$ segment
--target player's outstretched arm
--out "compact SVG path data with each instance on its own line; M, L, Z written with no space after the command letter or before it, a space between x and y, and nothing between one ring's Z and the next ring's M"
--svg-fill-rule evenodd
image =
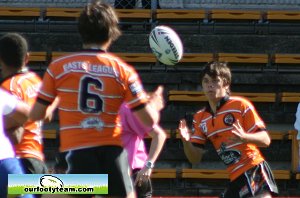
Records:
M44 119L46 116L46 112L48 107L49 106L45 104L38 101L36 101L31 110L29 115L29 119L33 121L40 120Z
M242 142L254 144L260 147L267 147L270 145L271 141L270 137L267 131L265 130L260 131L255 133L246 133L243 128L238 119L233 125L234 129L233 127L232 134L233 132L236 136L236 140L233 141L240 141Z
M152 138L150 147L148 157L148 161L150 161L154 163L158 157L160 153L163 148L163 146L167 137L166 133L159 125L155 125L152 130L152 131L149 132L149 134Z
M55 110L58 107L59 103L59 97L56 97L54 101L53 100L52 104L47 107L46 112L44 119L45 122L50 122L52 121Z
M23 125L28 119L30 108L27 104L21 101L18 101L17 105L11 113L5 115L5 130L9 130L17 128Z
M167 136L165 132L160 126L156 125L155 125L152 130L148 133L152 138L152 139L147 160L145 165L138 173L135 181L135 185L141 185L143 180L145 180L149 177L151 176L152 170L157 159L160 153L163 148L164 143L167 137ZM151 162L149 163L153 165L153 167L147 167L147 162Z
M163 88L164 87L160 86L156 89L156 91L151 94L148 101L143 108L136 110L133 111L133 112L139 119L144 125L151 127L159 122L160 118L160 114L161 108L162 110L164 106L163 93Z

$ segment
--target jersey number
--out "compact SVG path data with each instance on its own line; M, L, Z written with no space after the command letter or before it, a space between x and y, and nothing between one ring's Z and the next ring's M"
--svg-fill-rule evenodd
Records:
M103 101L99 94L95 93L96 92L90 89L98 90L102 90L102 83L100 80L85 76L85 77L82 78L80 84L79 106L81 111L88 113L98 113L103 111Z

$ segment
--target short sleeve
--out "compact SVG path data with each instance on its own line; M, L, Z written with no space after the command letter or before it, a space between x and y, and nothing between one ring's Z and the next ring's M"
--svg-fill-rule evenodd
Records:
M243 103L243 112L242 110L243 124L244 130L248 133L254 133L258 131L265 130L266 130L266 127L264 122L259 115L256 110L252 103L248 101Z
M51 71L51 64L45 73L43 79L42 85L39 91L38 98L40 98L46 101L51 102L55 99L56 95L55 83L54 79L54 75Z
M125 100L129 108L131 109L142 104L146 102L147 100L146 92L145 92L141 81L138 75L134 69L130 69L130 70L126 72L127 77L126 75L125 90Z
M204 133L202 132L207 131L206 124L201 122L200 117L198 112L194 117L193 120L192 136L191 137L190 142L198 144L205 144L207 139ZM202 113L201 111L200 113Z

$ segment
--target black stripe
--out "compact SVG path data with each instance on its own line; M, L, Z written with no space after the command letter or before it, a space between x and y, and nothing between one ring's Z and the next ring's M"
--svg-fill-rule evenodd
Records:
M159 46L159 44L155 33L154 31L151 35L152 40Z
M37 102L41 103L42 104L47 105L47 106L51 104L51 102L45 100L40 98L37 98Z

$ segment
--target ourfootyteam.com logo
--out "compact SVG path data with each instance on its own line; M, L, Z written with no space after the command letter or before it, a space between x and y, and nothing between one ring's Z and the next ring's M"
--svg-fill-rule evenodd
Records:
M64 188L64 184L62 180L52 175L45 175L40 178L40 186L33 188L31 188L25 187L24 190L26 193L31 193L48 192L52 194L56 193L57 192L88 192L93 193L94 189L92 188L73 188L75 187Z
M108 194L108 178L107 174L56 174L52 175L32 174L26 174L22 175L18 174L9 174L8 181L8 194Z

